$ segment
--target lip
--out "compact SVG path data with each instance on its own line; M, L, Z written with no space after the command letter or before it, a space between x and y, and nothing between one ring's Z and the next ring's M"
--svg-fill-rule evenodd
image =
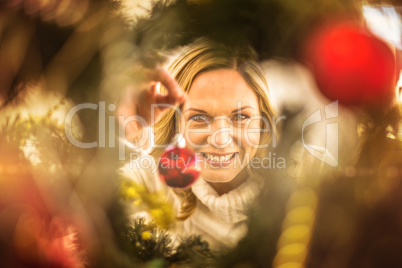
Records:
M238 152L226 153L214 153L202 152L197 155L200 155L202 159L206 162L212 167L226 167L230 165L238 155ZM221 161L216 161L210 160L204 157L204 154L208 154L218 156L224 156L234 154L234 156L230 159L229 160L220 162Z
M221 153L204 152L198 152L201 154L207 154L219 156L224 156L234 154L238 152Z

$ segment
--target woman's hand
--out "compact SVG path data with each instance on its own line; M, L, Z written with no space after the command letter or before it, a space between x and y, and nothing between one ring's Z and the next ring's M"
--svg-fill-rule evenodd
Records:
M141 130L145 127L156 123L169 108L173 106L178 105L184 102L186 95L172 76L166 71L166 70L159 68L161 69L149 70L143 70L146 80L139 88L134 86L127 88L123 94L116 112L119 117L119 124L125 128L126 139L131 142L136 142L141 135ZM163 95L158 92L158 88L161 83L167 90L167 94ZM131 116L135 116L136 117L128 118ZM154 110L152 115L152 109Z

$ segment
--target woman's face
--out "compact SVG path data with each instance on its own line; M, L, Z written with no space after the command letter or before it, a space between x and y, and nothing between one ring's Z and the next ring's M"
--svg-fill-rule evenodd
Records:
M182 108L183 114L180 121L180 128L186 139L188 147L194 150L200 158L198 162L201 166L203 179L212 183L231 182L255 155L260 138L260 113L257 96L237 71L228 69L219 69L198 74L191 86L187 99Z

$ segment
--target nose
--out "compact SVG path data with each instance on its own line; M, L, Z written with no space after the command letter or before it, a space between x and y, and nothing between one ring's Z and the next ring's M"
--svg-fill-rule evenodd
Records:
M228 146L232 143L233 139L233 127L229 118L225 116L220 116L222 117L215 117L214 121L212 124L212 132L208 139L209 144L217 148L224 148Z

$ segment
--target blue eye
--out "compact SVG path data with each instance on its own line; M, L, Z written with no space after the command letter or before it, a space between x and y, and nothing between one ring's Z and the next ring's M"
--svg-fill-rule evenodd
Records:
M232 118L236 121L241 121L246 119L250 117L247 117L249 116L239 113L237 114Z
M189 119L193 121L200 122L202 122L207 121L207 117L204 115L198 115L200 114L192 116L189 118Z

